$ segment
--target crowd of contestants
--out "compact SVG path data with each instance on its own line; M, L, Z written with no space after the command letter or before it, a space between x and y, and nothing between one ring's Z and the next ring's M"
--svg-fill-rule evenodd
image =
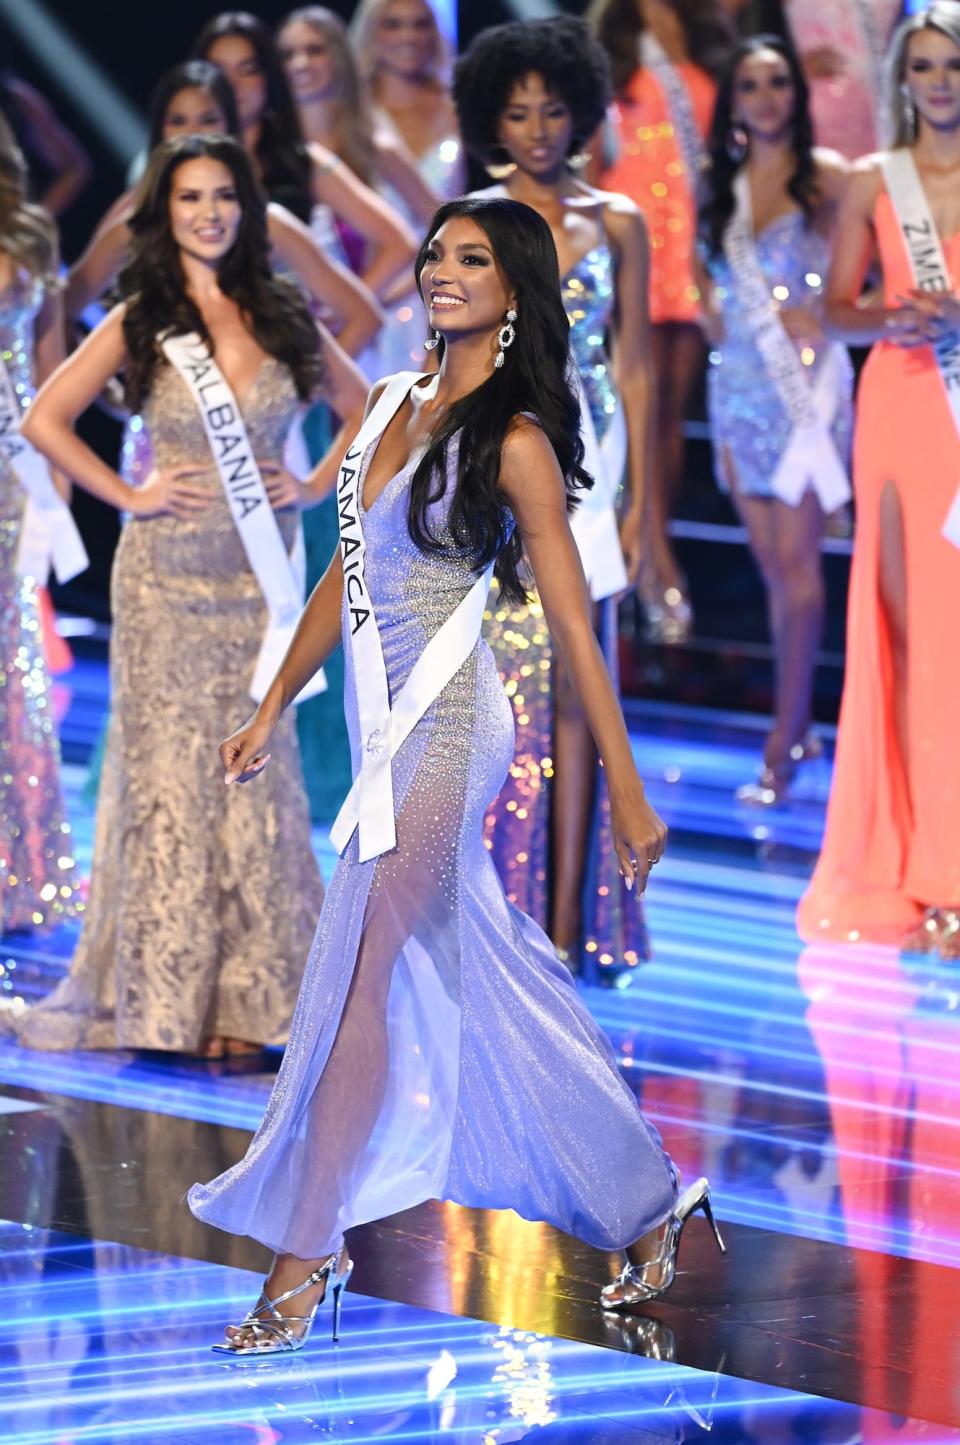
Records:
M704 366L717 484L736 506L765 586L776 665L775 709L757 780L741 788L740 801L761 807L785 801L798 768L820 748L811 724L813 674L825 610L820 548L831 514L856 501L846 680L825 848L799 915L804 937L881 941L960 954L960 849L955 845L960 555L941 530L960 480L960 443L931 348L960 321L960 4L944 0L907 19L898 0L790 0L780 9L711 0L596 0L586 17L517 22L482 31L456 59L428 0L363 0L349 27L319 5L293 10L274 31L246 11L214 16L152 94L148 151L71 266L61 266L55 220L85 185L86 156L34 89L7 76L0 107L0 355L22 409L47 382L28 436L49 458L64 496L77 484L126 516L112 576L111 719L96 762L99 784L93 871L82 905L60 788L49 670L59 662L45 582L22 566L23 489L9 450L0 450L0 931L50 927L82 911L81 938L69 974L48 999L7 1019L31 1047L151 1047L221 1057L284 1042L324 888L310 847L310 821L332 819L351 783L341 657L330 660L326 690L284 718L272 743L272 766L257 790L224 788L210 761L220 739L243 719L265 619L264 598L237 537L195 403L155 343L166 326L204 332L237 399L286 545L295 555L303 528L308 588L321 577L337 542L335 473L374 381L395 371L429 371L432 351L411 262L438 206L487 173L479 194L525 202L548 223L556 244L594 490L574 522L599 636L615 675L618 600L635 588L653 639L682 644L694 621L668 526L683 474L685 413ZM532 585L523 605L491 595L484 631L512 703L518 743L506 786L487 812L485 836L510 899L540 922L569 966L616 973L650 956L641 903L621 877L605 823L610 810L594 744ZM919 293L885 184L882 157L890 147L910 149L953 276L953 293ZM819 448L797 453L794 422L751 325L743 278L757 267L817 407ZM124 420L120 457L100 458L72 431L75 418L97 403ZM236 234L210 294L180 260L192 238ZM850 347L871 348L854 406ZM94 306L104 318L79 345Z

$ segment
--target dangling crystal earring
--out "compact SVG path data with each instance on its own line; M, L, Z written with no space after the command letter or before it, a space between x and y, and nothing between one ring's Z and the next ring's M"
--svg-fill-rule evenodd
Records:
M497 339L498 349L494 364L497 369L501 368L504 363L505 351L513 344L515 337L515 329L512 323L517 320L517 312L514 308L507 311L505 324L500 328Z
M439 332L435 330L432 338L426 340L423 344L424 349L430 351L434 350L439 344L441 338Z
M740 165L746 157L749 147L749 136L741 122L733 121L725 139L725 148L728 156L733 164Z
M904 125L908 139L912 141L916 139L918 128L916 106L912 95L907 85L902 85L901 92L903 111Z
M592 153L588 151L574 152L573 154L567 156L566 163L569 168L576 173L583 171L590 163L592 159Z

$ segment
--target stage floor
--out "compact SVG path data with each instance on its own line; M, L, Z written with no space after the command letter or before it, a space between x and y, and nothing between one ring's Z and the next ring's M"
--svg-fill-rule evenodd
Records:
M206 1348L254 1300L264 1259L259 1247L200 1228L181 1204L186 1187L235 1161L261 1112L272 1074L147 1055L34 1055L0 1042L0 1276L3 1286L0 1428L5 1445L82 1440L113 1442L303 1441L626 1442L714 1439L725 1442L960 1441L960 971L868 947L802 948L792 914L816 850L829 780L829 760L812 765L792 805L761 816L735 806L731 794L754 768L761 735L749 721L651 706L633 711L631 732L653 798L671 826L671 846L647 897L656 957L621 988L584 988L586 1001L615 1044L624 1071L688 1179L709 1173L730 1253L722 1260L699 1219L686 1232L675 1289L642 1316L604 1319L595 1302L612 1262L544 1226L449 1205L428 1205L354 1232L356 1266L337 1348L322 1315L307 1350L289 1359L236 1366ZM66 775L79 859L88 865L92 818L82 801L83 757L100 724L105 686L102 667L79 665L65 727ZM61 976L75 936L67 927L43 941L10 935L0 943L0 989L34 998ZM331 855L317 834L325 872Z

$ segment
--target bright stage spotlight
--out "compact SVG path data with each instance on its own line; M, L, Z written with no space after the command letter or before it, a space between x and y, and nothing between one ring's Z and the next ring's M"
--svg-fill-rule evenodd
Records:
M125 165L146 145L147 127L143 117L126 99L106 73L77 42L68 30L37 0L0 0L0 14L38 63L55 77L57 85L66 93L85 116L105 146Z

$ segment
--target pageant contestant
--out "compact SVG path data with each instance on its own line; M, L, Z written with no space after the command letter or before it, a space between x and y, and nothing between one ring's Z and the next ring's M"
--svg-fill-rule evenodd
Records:
M386 202L364 183L328 148L304 140L281 58L266 24L246 11L225 12L208 21L193 44L193 56L214 62L224 71L234 91L243 139L260 181L271 200L284 205L307 225L316 206L325 207L364 239L364 265L359 277L376 296L383 298L400 275L406 273L415 250L415 234Z
M892 43L890 63L894 149L865 159L856 168L841 212L828 292L828 319L834 332L852 344L875 342L859 387L854 459L857 529L849 601L846 676L825 841L813 881L799 908L802 937L897 942L960 957L960 848L957 840L960 782L956 721L960 707L960 188L960 4L942 0L903 24ZM885 306L865 308L858 303L865 273L876 255L882 268Z
M603 186L631 197L645 215L651 243L650 309L657 390L656 449L647 502L648 547L641 587L650 636L662 642L679 643L689 635L692 619L685 582L668 536L669 509L682 482L684 451L683 421L689 396L703 363L703 343L698 325L700 302L693 272L698 180L705 158L704 141L710 122L717 87L713 78L731 43L720 0L594 0L590 13L598 38L609 55L616 95L612 113L616 157L601 176Z
M31 412L29 438L91 493L131 514L116 555L112 583L111 720L100 795L87 920L69 977L21 1020L21 1039L34 1048L144 1047L219 1055L285 1040L322 887L314 858L292 714L275 733L272 784L258 797L220 787L207 756L226 716L242 717L271 677L297 614L299 592L288 552L299 524L297 507L328 488L337 463L332 452L304 488L281 467L286 432L301 404L320 394L346 419L358 417L363 385L353 365L328 336L321 347L316 326L295 287L270 276L264 203L244 149L230 137L196 136L162 144L151 156L137 213L130 219L135 241L121 283L126 298L47 383ZM144 416L156 468L141 488L127 485L74 434L73 423L116 373L122 372L129 406Z
M64 817L51 682L44 659L37 586L44 584L52 561L62 581L82 570L87 560L69 513L43 461L23 437L20 428L36 386L56 367L63 354L62 314L59 303L56 231L46 212L26 202L26 165L6 123L0 120L0 521L0 851L0 933L53 926L74 912L74 864L69 827Z
M439 342L439 376L402 373L373 389L366 419L340 470L342 546L311 598L284 664L257 713L220 748L229 783L261 771L282 710L342 638L349 660L347 698L357 778L332 834L341 855L325 902L283 1065L263 1123L242 1162L188 1197L197 1218L267 1243L278 1255L260 1301L220 1348L241 1353L297 1349L319 1300L329 1289L336 1307L351 1266L342 1238L345 1229L434 1197L479 1207L512 1208L608 1250L628 1248L630 1263L602 1297L605 1307L622 1308L654 1298L670 1285L680 1229L693 1209L710 1207L705 1179L677 1197L677 1173L616 1067L615 1058L540 928L507 901L482 840L483 808L504 779L513 751L512 714L480 627L491 573L514 601L524 595L519 560L527 554L556 645L566 656L609 772L615 845L623 872L641 890L663 850L666 830L647 802L592 625L589 597L566 511L584 484L578 403L568 381L568 328L551 230L533 210L508 200L465 199L440 208L417 260L418 281Z
M550 225L560 262L562 297L570 325L571 354L580 379L583 429L594 486L573 515L573 529L604 640L607 667L617 678L617 596L640 569L643 491L649 471L650 413L653 391L647 306L648 262L646 231L636 207L626 198L597 190L579 179L569 162L601 120L611 93L606 55L582 21L571 18L506 25L481 33L457 67L454 95L468 148L485 164L506 160L513 165L507 180L484 195L504 195L532 206ZM535 594L529 601L497 604L485 631L516 713L517 751L507 784L488 813L486 834L509 898L545 927L564 957L601 965L604 972L637 964L648 952L641 908L624 887L609 839L608 801L589 723L561 654L554 660L542 608ZM612 343L617 378L605 347L608 334ZM595 795L599 792L599 828L593 828Z
M464 159L449 82L449 47L430 0L361 0L350 27L360 76L370 92L377 123L391 129L413 157L427 188L440 200L461 195L465 179ZM425 335L423 312L414 289L396 298L378 343L379 374L422 365ZM383 188L385 197L420 231L425 221L396 184L385 176Z
M297 109L303 135L307 141L315 141L332 151L369 187L387 186L401 198L405 214L415 219L419 230L426 225L441 200L424 178L413 155L392 124L384 124L382 116L376 115L350 45L348 30L340 16L320 5L309 5L290 12L276 31L277 44ZM357 269L362 260L362 238L342 226L332 226L332 213L328 213L326 233L342 258ZM323 208L316 207L311 224L317 230Z
M850 364L844 347L826 340L822 326L822 294L847 166L837 153L813 148L806 83L791 47L770 34L741 43L722 77L710 139L701 222L707 273L700 277L707 334L712 346L708 376L708 401L718 484L731 495L748 532L751 550L767 589L768 616L776 663L775 711L759 779L739 790L739 800L767 807L783 799L800 762L820 749L810 730L814 666L825 614L821 546L826 515L849 499L848 466L852 421Z
M305 226L284 206L272 203L268 209L268 227L274 263L296 276L328 324L336 329L338 343L353 356L374 336L382 320L378 306L366 287L315 244ZM232 89L220 69L207 61L193 60L174 67L159 80L151 98L149 153L164 141L188 134L228 134L240 137L240 124ZM131 240L129 220L137 205L138 187L133 187L117 199L100 222L89 246L70 271L66 300L68 320L76 318L111 286L126 256Z

